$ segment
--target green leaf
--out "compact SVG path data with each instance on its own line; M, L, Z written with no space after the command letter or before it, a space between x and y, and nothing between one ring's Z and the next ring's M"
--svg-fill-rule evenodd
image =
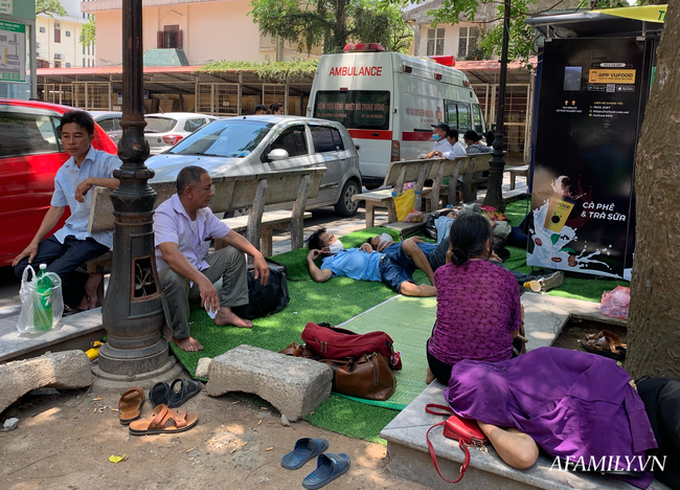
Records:
M556 234L551 235L551 241L554 246L558 240L560 235L558 233L554 233Z
M51 17L55 14L61 16L67 16L68 13L58 0L36 0L36 14L43 14L47 15Z

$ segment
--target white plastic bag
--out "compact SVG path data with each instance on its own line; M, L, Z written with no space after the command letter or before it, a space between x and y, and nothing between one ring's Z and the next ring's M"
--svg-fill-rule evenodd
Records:
M33 268L29 264L23 272L20 293L22 307L17 326L20 333L43 333L52 329L56 326L62 317L64 308L60 277L56 274L51 272L46 273L52 282L53 286L50 291L50 297L52 309L52 323L50 328L45 329L40 327L36 328L35 321L35 310L39 301L38 296L36 274ZM29 271L32 276L29 281Z

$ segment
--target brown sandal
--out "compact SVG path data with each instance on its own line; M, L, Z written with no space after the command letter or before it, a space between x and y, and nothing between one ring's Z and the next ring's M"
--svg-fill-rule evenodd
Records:
M163 403L154 408L153 412L144 420L139 420L131 423L129 427L130 434L138 436L142 435L183 432L190 429L196 425L199 417L195 414L188 414L184 411L179 411L175 412L169 409Z
M624 361L627 349L627 345L621 342L620 338L615 334L607 330L603 330L597 334L590 334L586 335L586 340L578 340L586 351L607 357L619 361Z
M119 420L122 425L127 425L141 417L141 408L144 402L143 389L140 387L133 387L125 391L121 396L118 403Z

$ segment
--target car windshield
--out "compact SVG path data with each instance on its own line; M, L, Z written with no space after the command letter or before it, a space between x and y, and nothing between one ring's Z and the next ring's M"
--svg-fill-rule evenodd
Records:
M255 149L260 142L273 126L273 124L259 121L237 120L239 121L218 121L206 126L184 139L168 152L172 154L216 156L235 158L241 158L246 156Z
M162 133L171 131L178 121L172 118L156 117L145 117L145 121L147 122L147 126L144 128L144 132L151 133Z

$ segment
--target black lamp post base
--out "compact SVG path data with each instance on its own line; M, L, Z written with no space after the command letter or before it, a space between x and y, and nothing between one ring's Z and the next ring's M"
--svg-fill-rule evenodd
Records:
M123 381L124 380L157 378L173 368L176 361L174 357L170 358L168 345L165 340L159 339L156 343L146 348L133 350L113 348L107 342L99 351L98 363L93 368L93 372L98 378Z

